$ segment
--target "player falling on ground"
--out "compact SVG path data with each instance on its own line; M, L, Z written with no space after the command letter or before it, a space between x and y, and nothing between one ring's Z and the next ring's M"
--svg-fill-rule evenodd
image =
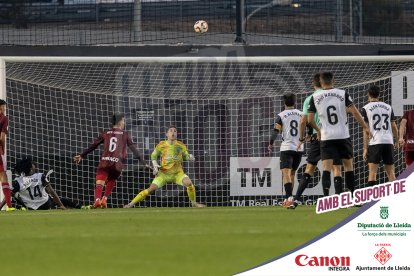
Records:
M290 209L295 209L299 205L300 199L303 193L308 186L315 171L318 163L321 158L320 151L320 142L317 138L317 131L311 127L310 147L308 151L307 163L305 171L300 181L294 200L290 206L287 207ZM313 94L306 97L306 98L303 104L303 110L299 128L299 139L300 143L298 149L306 139L305 134L306 124L307 126L309 103ZM339 193L340 189L337 189L342 186L342 177L337 177L341 175L341 167L342 163L341 160L334 159L333 163L334 183L336 193ZM313 78L312 83L314 89L314 93L322 89L320 82L320 73L316 73ZM315 123L320 127L320 123L318 113L314 114ZM329 189L323 189L324 196L329 196Z
M4 155L6 146L6 137L8 133L8 118L6 115L6 102L0 98L0 156L0 178L2 189L4 196L6 204L7 204L6 211L13 211L16 209L12 207L11 194L11 188L8 181L6 173L6 160Z
M403 147L405 155L405 159L406 165L407 167L413 163L414 161L414 110L409 110L411 111L406 111L403 116L400 123L399 134L399 145Z
M276 118L276 122L274 128L268 147L269 152L272 152L274 142L280 131L282 134L282 142L280 148L280 167L282 174L283 184L285 191L285 199L283 203L283 207L288 207L293 200L292 195L296 171L300 165L302 154L304 152L297 150L299 143L299 124L302 114L295 106L296 98L292 93L283 95L285 110L278 114Z
M66 207L73 208L81 208L71 201L63 198L61 200L52 187L48 178L48 175L44 175L43 173L35 173L36 167L31 158L23 158L17 162L14 168L16 173L20 176L15 178L12 184L12 192L15 198L22 206L31 210L48 210L56 206L61 209L65 209ZM5 203L4 199L0 206L0 210Z
M355 186L353 163L353 148L349 133L347 116L347 112L351 113L370 138L369 130L360 113L353 103L351 98L346 91L334 88L334 77L332 73L328 72L321 73L320 80L323 90L319 90L313 94L308 111L308 122L313 128L317 130L318 139L320 140L322 165L323 165L322 182L323 189L329 190L331 183L331 172L334 159L341 159L344 167L345 175L345 186L353 193ZM315 113L319 113L320 127L315 123ZM342 184L336 188L340 194L342 191ZM342 176L336 176L341 178L337 182L342 183Z
M123 114L117 113L113 115L112 120L113 127L112 128L101 133L91 146L79 155L74 156L74 160L77 164L89 153L96 149L101 144L103 144L103 150L96 173L96 182L93 208L107 208L107 199L110 195L123 169L127 154L127 147L129 147L133 153L135 157L138 157L141 164L145 164L149 169L149 165L144 160L143 155L139 152L128 133L124 131L125 125L125 118ZM105 191L102 197L102 193L105 186Z
M177 129L173 126L169 126L166 135L168 140L161 141L156 147L151 155L151 158L155 177L149 187L141 192L128 204L123 207L126 208L130 208L139 202L145 199L148 195L161 188L168 183L173 183L184 186L186 187L188 196L193 207L205 207L205 206L196 202L196 194L195 187L189 177L184 173L182 165L183 160L188 160L193 161L195 160L194 156L188 153L187 148L185 144L177 140ZM157 160L161 155L161 167L158 163Z
M369 103L364 106L361 113L365 121L369 125L372 136L371 140L364 131L363 159L368 162L369 173L368 180L368 185L373 187L376 183L376 178L379 165L382 160L389 181L395 180L394 155L394 147L398 148L398 131L394 114L391 106L383 102L379 101L380 89L378 86L371 86L368 91L368 97Z

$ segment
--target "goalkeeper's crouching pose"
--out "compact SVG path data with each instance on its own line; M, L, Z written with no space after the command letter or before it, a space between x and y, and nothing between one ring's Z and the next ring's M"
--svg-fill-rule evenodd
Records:
M46 175L42 173L35 173L36 167L31 158L29 157L18 161L14 167L15 173L19 176L14 179L12 183L12 191L14 199L22 206L22 209L37 210L46 210L51 209L57 206L59 209L74 208L82 208L79 204L75 203L68 199L64 198L60 198L52 187L48 177L53 171L49 171ZM3 201L0 205L0 209L4 206L5 202Z
M177 130L173 125L167 128L167 140L160 142L156 147L151 156L153 166L153 170L155 177L150 187L140 192L130 203L124 206L124 208L130 208L139 202L143 200L150 194L168 183L173 183L187 187L187 193L191 203L192 207L205 207L205 205L196 202L196 196L195 187L189 177L184 172L182 166L182 161L185 160L195 161L193 155L189 154L185 144L177 140ZM161 166L158 164L157 159L161 154Z

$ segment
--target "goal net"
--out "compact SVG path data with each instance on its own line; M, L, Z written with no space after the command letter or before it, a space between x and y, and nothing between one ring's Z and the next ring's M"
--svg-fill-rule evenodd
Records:
M126 128L147 160L157 143L165 138L166 126L173 125L177 127L179 140L183 141L197 161L184 163L184 169L196 185L197 200L210 206L243 206L280 204L284 192L278 165L280 138L275 142L275 151L271 155L266 150L276 115L283 110L282 95L288 92L297 93L297 107L301 110L303 100L312 91L311 82L313 74L322 71L332 71L336 79L336 86L347 90L360 110L367 102L367 89L374 84L381 86L381 100L391 103L398 117L402 116L403 111L413 107L414 78L413 74L414 60L401 57L268 58L83 58L31 58L5 58L6 96L10 125L7 154L9 168L22 156L32 156L37 163L39 170L44 172L53 168L52 183L60 196L77 200L84 204L92 204L96 171L101 149L96 150L78 165L73 162L73 156L85 150L101 132L110 127L110 119L113 112L123 112L126 116ZM153 175L143 170L129 151L127 164L108 202L111 207L120 207L128 202L140 191L150 185ZM185 189L170 183L137 205L166 207L188 206L189 202ZM367 164L362 160L362 129L351 118L349 122L354 149L356 180L356 187L360 188L366 186L368 174ZM306 192L303 200L306 205L322 195L320 172L316 173L310 188ZM397 176L404 168L403 151L395 151L395 164ZM381 165L378 183L384 183L386 179ZM306 158L306 154L303 159L303 165L298 171L297 179L301 178ZM296 179L294 193L299 184Z

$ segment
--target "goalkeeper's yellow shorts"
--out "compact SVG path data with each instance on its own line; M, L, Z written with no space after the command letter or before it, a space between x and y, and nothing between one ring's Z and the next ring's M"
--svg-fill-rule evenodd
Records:
M182 171L177 173L171 174L166 174L162 172L159 172L155 178L153 179L152 184L155 184L158 188L162 188L165 184L170 183L174 183L178 185L183 185L183 182L182 182L185 177L189 177Z

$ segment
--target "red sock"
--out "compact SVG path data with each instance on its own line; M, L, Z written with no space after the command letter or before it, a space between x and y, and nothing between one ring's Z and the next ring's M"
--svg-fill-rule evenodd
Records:
M115 185L115 180L109 180L106 184L105 192L104 195L105 197L109 197Z
M95 196L94 200L96 201L96 199L100 199L102 197L103 185L97 184L96 184L95 189L95 193L94 198Z
M5 199L7 206L7 207L11 208L12 207L11 198L11 192L10 188L9 183L5 182L2 183L2 188Z

